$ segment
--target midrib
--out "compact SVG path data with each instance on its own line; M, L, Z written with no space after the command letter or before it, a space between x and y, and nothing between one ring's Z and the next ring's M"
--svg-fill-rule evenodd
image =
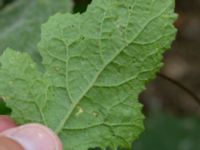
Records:
M55 130L55 132L59 135L62 130L62 129L74 110L83 98L93 86L99 77L99 76L104 69L121 53L125 48L135 41L136 38L137 40L137 38L144 30L149 24L150 23L155 19L161 16L168 8L169 6L170 8L171 2L168 6L159 13L155 16L149 19L143 27L133 38L130 42L129 42L116 53L102 68L97 74L95 78L93 79L91 83L88 87L78 99L70 108L68 112L61 122Z

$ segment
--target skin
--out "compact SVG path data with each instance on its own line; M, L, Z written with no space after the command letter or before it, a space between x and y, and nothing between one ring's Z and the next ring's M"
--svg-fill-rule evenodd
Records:
M17 125L10 117L6 116L0 116L0 150L38 150L42 149L49 150L62 150L62 145L59 138L51 130L44 126L39 124L29 124L21 126L17 126Z

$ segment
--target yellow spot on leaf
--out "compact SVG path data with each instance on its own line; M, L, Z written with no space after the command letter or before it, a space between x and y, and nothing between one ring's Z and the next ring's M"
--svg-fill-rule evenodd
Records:
M84 112L85 111L81 108L83 107L78 106L78 108L77 106L78 110L76 114L74 115L78 116Z
M98 114L97 112L93 112L92 114L95 118L96 116L97 118Z

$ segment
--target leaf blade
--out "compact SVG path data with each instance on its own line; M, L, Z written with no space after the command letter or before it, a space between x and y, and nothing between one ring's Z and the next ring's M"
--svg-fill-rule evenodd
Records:
M44 84L40 85L44 91L42 92L35 87L31 89L37 91L34 95L40 98L46 97L42 105L38 105L40 114L46 125L52 128L63 139L64 148L68 150L74 150L76 149L85 150L89 148L98 146L104 148L109 147L114 150L119 146L126 147L130 147L132 141L135 140L143 129L143 116L141 112L142 105L138 101L138 95L144 88L146 82L154 78L156 73L161 67L162 54L166 48L169 48L171 42L174 38L176 31L172 25L175 18L173 10L174 4L173 0L162 1L158 0L151 1L139 0L126 0L122 1L118 0L96 0L89 7L86 13L81 15L59 14L52 17L42 28L42 38L39 44L39 51L43 58L43 63L46 69L42 75L36 75L38 80L44 80ZM7 102L10 107L14 104ZM40 102L39 99L33 100L34 101ZM22 116L28 116L25 112Z

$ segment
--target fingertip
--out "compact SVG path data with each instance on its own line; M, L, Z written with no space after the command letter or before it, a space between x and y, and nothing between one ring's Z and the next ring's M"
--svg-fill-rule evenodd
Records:
M2 132L11 128L13 128L17 126L17 124L8 116L0 115L0 132Z
M25 150L37 150L41 149L48 150L62 150L62 145L57 135L55 135L53 131L46 127L42 125L38 124L29 124L25 125L8 130L3 132L2 135L3 136L15 141L21 145Z

